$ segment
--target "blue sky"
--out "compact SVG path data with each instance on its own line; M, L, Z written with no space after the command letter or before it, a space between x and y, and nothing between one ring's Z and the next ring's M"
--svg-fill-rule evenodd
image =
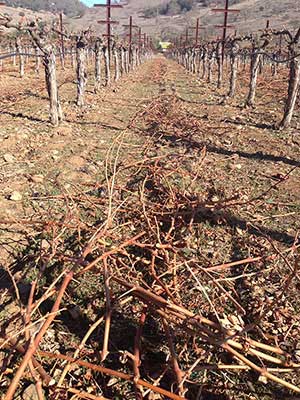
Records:
M93 0L82 0L82 2L88 6L92 6L93 4Z
M93 6L93 4L98 3L105 3L105 1L103 0L81 0L82 2L88 6Z

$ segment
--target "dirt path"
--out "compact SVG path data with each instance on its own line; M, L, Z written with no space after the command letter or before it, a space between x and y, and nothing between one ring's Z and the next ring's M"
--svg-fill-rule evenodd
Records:
M67 121L60 127L53 130L47 123L47 103L41 81L32 74L21 81L15 78L15 74L11 72L1 85L11 87L1 107L0 119L1 129L0 202L2 219L20 218L31 214L33 210L28 206L32 198L54 195L64 187L69 189L71 185L87 185L102 177L105 154L115 137L126 129L132 117L144 109L157 95L176 97L176 105L182 118L193 118L198 124L199 129L190 133L183 124L179 139L171 136L174 132L166 132L170 142L189 150L206 147L207 155L203 170L199 177L202 189L206 188L207 193L214 191L217 196L230 197L236 195L254 197L276 182L276 177L283 176L299 163L299 131L293 130L285 134L268 129L268 124L276 121L280 109L281 93L276 91L271 94L279 101L266 102L266 96L271 96L263 91L259 94L257 109L249 111L238 107L246 90L245 85L240 86L238 99L230 105L219 105L222 92L188 74L179 66L162 58L157 58L110 89L105 89L97 96L88 92L86 108L80 110L73 105L75 90L70 70L59 78L64 83L61 87L61 96ZM299 174L296 170L275 192L283 204L299 200ZM294 216L275 221L294 234L300 226ZM14 191L21 192L24 202L13 202L9 198ZM295 204L293 209L280 208L278 214L298 212L300 208ZM146 138L131 133L127 140L134 143ZM15 162L6 162L7 155L14 156ZM256 218L264 218L264 209ZM87 91L92 89L91 81Z

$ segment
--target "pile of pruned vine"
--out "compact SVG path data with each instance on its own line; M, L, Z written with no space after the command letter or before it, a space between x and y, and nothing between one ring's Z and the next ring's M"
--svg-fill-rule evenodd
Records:
M149 126L154 129L141 151L142 157L138 159L125 148L126 132L121 133L113 143L106 157L104 181L89 185L85 191L67 192L50 198L63 203L67 211L61 218L47 217L0 222L25 233L29 245L7 271L7 279L12 283L2 292L3 304L8 304L15 298L18 305L1 326L0 355L4 359L1 386L7 400L13 399L29 381L37 399L109 399L113 398L152 399L197 399L209 392L226 399L227 393L239 396L252 393L251 385L257 385L262 396L279 391L287 398L290 394L299 393L299 317L290 305L296 301L299 284L299 239L291 236L286 243L272 243L266 247L247 234L240 245L249 253L247 257L225 262L221 253L220 262L212 265L199 249L209 248L212 239L230 245L235 234L230 228L213 233L205 221L217 227L238 219L233 215L248 206L254 211L257 204L267 200L271 188L252 198L235 197L220 199L202 197L194 188L206 156L205 147L189 155L164 145L157 124L192 133L199 129L196 120L184 118L176 96L160 95L133 118L128 128L146 133ZM255 234L263 235L256 225ZM276 187L287 178L282 176ZM26 278L27 290L22 285Z

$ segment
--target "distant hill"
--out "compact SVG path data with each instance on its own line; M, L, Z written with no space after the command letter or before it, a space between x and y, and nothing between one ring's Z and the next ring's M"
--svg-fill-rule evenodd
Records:
M224 0L120 0L127 4L122 8L112 9L112 19L118 21L119 25L112 25L112 29L117 36L125 37L129 29L122 26L128 24L129 16L133 17L134 24L140 26L144 32L158 40L168 41L179 35L185 35L186 28L189 27L190 41L192 42L195 31L191 29L195 26L196 20L199 16L201 26L200 37L205 39L210 38L215 38L221 34L221 30L214 26L223 24L223 14L212 12L212 8L224 6ZM300 27L300 0L229 0L230 7L240 10L240 13L233 13L229 15L229 24L233 26L229 33L235 30L240 34L253 32L264 28L269 18L271 28L284 28L295 29ZM87 8L78 0L6 0L7 3L15 6L20 5L36 10L41 14L41 10L47 10L42 14L46 18L52 17L57 18L57 12L62 11L68 16L64 19L65 25L69 30L78 31L90 26L99 34L105 33L106 27L96 21L106 19L106 10L102 8ZM14 9L5 6L6 13L17 16L22 9L30 19L29 11L20 8Z
M83 3L78 0L50 0L52 1L46 0L6 0L5 2L7 6L14 7L20 7L28 9L35 11L42 11L40 10L54 12L62 11L65 15L72 16L83 15L86 9L86 7Z
M186 27L192 28L196 22L196 18L200 16L200 24L205 28L201 30L200 35L205 38L216 38L222 31L214 26L223 24L223 17L221 13L216 13L211 11L212 8L219 7L223 8L224 4L224 0L126 0L126 5L121 9L117 8L112 10L112 18L120 22L119 25L113 26L117 35L125 35L125 29L122 25L128 23L129 15L133 16L134 23L142 27L143 31L161 40L170 40L176 35L181 34L185 34ZM300 0L229 0L230 7L240 10L240 13L229 14L229 24L233 26L232 33L234 28L239 33L243 33L252 32L265 27L268 18L270 21L270 27L277 28L287 27L295 29L300 26ZM99 33L105 33L105 26L97 24L97 20L101 19L105 19L105 10L102 8L93 9L89 8L81 19L68 21L73 29L79 29L87 26L91 26ZM194 35L194 31L190 29L190 36Z

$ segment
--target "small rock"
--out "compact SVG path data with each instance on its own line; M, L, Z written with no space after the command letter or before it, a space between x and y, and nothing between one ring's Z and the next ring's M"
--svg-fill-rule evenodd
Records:
M214 195L216 196L214 196L211 198L212 202L216 202L214 203L219 202L219 200L220 200L218 196Z
M156 393L150 392L148 397L149 399L150 400L161 400L162 398L160 394Z
M10 200L13 201L21 201L23 197L21 193L17 191L13 191L9 197Z
M236 164L235 167L236 169L241 170L242 169L242 165L240 164Z
M244 232L241 228L237 227L236 226L236 231L238 235L243 236L244 234Z
M52 154L51 156L54 161L58 160L59 158L59 151L58 150L54 150L53 149Z
M22 395L22 400L39 400L39 397L34 384L30 384L25 390Z
M40 174L36 175L34 175L30 177L31 181L35 183L43 183L44 179L44 176Z
M258 382L260 382L264 384L268 384L268 381L266 377L262 375L260 375L258 379Z
M114 377L110 378L107 384L108 387L115 385L118 381L118 379Z
M7 163L11 163L15 162L15 157L13 155L9 154L5 154L3 157L3 158Z
M50 247L50 243L45 239L44 238L41 242L41 248L44 250L48 250Z

